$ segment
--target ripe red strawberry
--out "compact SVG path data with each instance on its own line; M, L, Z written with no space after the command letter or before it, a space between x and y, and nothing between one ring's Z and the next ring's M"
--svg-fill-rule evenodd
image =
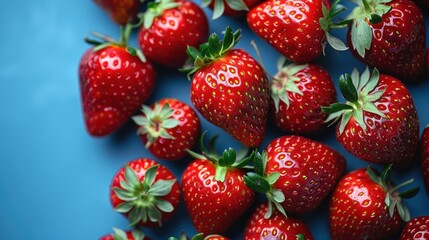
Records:
M352 14L348 18L353 20L350 26L348 36L348 44L352 50L353 54L359 59L370 66L378 68L382 72L395 76L404 81L410 81L418 79L424 72L425 66L426 34L424 21L421 10L410 0L362 0L361 4L353 10Z
M155 103L150 107L143 105L141 115L133 117L134 122L139 126L138 133L142 141L152 154L158 158L169 160L177 160L187 155L186 149L192 149L200 135L200 121L195 111L187 104L173 98L164 98Z
M388 75L379 74L378 70L374 69L372 75L367 68L361 77L355 69L351 75L346 74L341 76L339 81L340 89L347 102L346 104L338 103L322 108L327 112L331 114L327 120L328 121L341 119L340 123L337 128L337 138L340 143L348 151L357 157L368 162L384 164L392 163L398 167L407 167L411 165L416 158L419 142L419 121L412 97L406 87L397 79Z
M349 173L341 179L334 191L330 203L329 213L330 227L330 233L333 240L340 239L360 239L375 240L392 239L397 234L401 227L401 220L408 221L410 217L409 212L404 205L403 198L413 197L419 189L412 189L401 194L397 192L398 188L404 185L393 186L389 179L390 166L388 165L379 177L369 166L368 169L359 169Z
M139 158L128 163L117 172L112 181L110 189L110 196L111 202L115 210L127 217L131 225L154 226L160 225L171 217L178 207L180 198L180 188L176 179L170 170L150 159L146 158Z
M332 8L329 0L316 0L312 1L300 0L268 0L250 10L247 16L247 21L249 26L256 34L267 42L281 53L288 59L298 63L306 63L312 61L322 54L326 41L334 48L338 50L347 50L345 44L335 37L328 33L331 26L334 25L333 20L334 17L345 10L344 6L337 3L340 1L334 1Z
M243 16L251 9L260 3L264 1L262 0L233 0L235 1L228 0L220 0L222 1L214 0L202 0L202 4L204 8L205 7L209 6L212 10L213 8L213 14L212 19L216 19L223 15L232 16L238 17Z
M321 106L329 105L336 102L336 90L331 78L326 70L314 64L297 65L292 63L284 66L284 58L282 58L278 65L278 72L274 77L271 83L271 110L275 125L283 130L298 134L311 134L323 129L326 125L325 120L328 115L321 110Z
M265 214L268 210L268 204L261 204L255 211L246 227L245 234L243 240L278 239L283 239L312 240L313 237L309 229L301 220L292 218L290 217L286 217L276 210L273 215L268 219L264 217Z
M122 25L126 25L127 23L135 21L139 12L140 8L140 0L93 0L98 6L106 11L117 24Z
M194 61L194 66L185 69L189 74L194 74L191 86L191 100L196 109L200 112L203 117L213 124L223 129L247 147L255 147L261 144L265 134L269 101L269 90L268 81L262 67L248 53L241 49L232 49L239 39L241 35L239 30L233 33L230 27L227 27L223 41L215 32L209 38L209 42L200 46L200 51L190 46L188 49L188 54Z
M402 231L400 238L400 240L429 240L429 216L419 216L421 217L416 217L412 219L407 223Z
M127 45L127 40L131 30L130 25L127 25L126 30L121 32L121 42L117 42L107 37L103 36L105 43L89 40L87 41L98 45L87 50L80 60L79 71L79 75L80 87L83 111L87 130L93 136L105 136L112 133L124 124L139 108L144 101L149 97L153 90L155 85L155 72L151 64L143 58L139 51Z
M135 229L131 231L124 231L120 229L114 228L113 229L115 233L107 235L104 236L99 239L102 240L150 240L149 238L145 237L145 235L141 230L137 229Z
M428 194L429 192L429 125L427 125L423 132L421 140L421 167L423 175L423 180L425 184L427 191Z
M244 158L237 156L234 150L230 148L224 152L221 156L209 153L202 147L203 155L192 153L196 159L184 170L182 178L182 190L186 207L196 230L204 235L217 233L221 234L234 224L237 219L251 206L254 200L254 192L246 186L243 179L244 171L239 168L248 163L248 158Z
M295 213L303 213L311 211L319 205L328 195L333 189L345 171L346 163L345 159L340 153L321 143L299 136L284 136L272 140L266 148L264 153L259 157L253 158L255 169L255 173L249 172L245 177L246 184L254 190L259 192L266 193L271 211L273 203L278 210L286 215L285 211ZM267 219L271 213L267 211Z
M159 0L148 4L148 9L143 16L143 25L138 36L139 44L146 57L153 62L174 68L178 68L183 66L187 59L186 50L187 46L198 46L207 40L208 34L208 22L204 13L200 7L191 1L187 0Z

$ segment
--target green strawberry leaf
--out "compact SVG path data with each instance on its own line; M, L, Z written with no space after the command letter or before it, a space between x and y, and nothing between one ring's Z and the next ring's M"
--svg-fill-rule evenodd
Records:
M329 45L333 48L338 51L344 51L348 50L348 48L344 42L340 39L336 37L335 37L328 32L325 32L326 39Z
M249 11L249 9L243 0L225 0L228 6L232 9L236 11Z
M344 74L340 76L339 83L339 87L342 94L347 101L354 103L358 101L358 95L356 87L355 87L351 78L349 74Z
M253 190L260 193L265 193L269 192L271 188L269 183L264 177L252 172L249 172L245 174L247 175L242 176L244 177L244 181L247 186Z
M220 17L224 12L225 7L224 5L224 1L222 0L213 0L215 1L213 9L213 14L212 19L216 19Z
M351 28L351 40L353 47L358 53L361 57L365 57L365 52L370 49L372 40L372 32L371 28L367 22L363 19L359 19L359 20L354 21Z

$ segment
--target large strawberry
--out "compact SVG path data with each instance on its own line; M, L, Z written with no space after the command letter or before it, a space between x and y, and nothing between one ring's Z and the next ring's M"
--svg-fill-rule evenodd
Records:
M397 79L388 75L379 74L378 70L375 68L371 75L367 68L360 77L356 69L351 75L347 74L341 76L339 82L340 89L347 103L336 103L322 109L331 114L327 121L335 120L340 120L336 133L338 141L345 147L345 149L360 159L370 162L385 164L392 163L399 167L406 167L412 164L418 152L419 138L419 121L412 97L406 87Z
M427 191L428 195L429 193L429 125L427 125L423 132L421 140L421 167L423 175L423 180L425 184Z
M282 239L305 240L312 240L313 237L308 227L301 220L289 217L286 217L278 211L274 211L273 215L269 219L265 218L265 214L268 209L268 204L261 204L255 211L251 217L246 228L243 240L260 240L262 239L266 240L271 239Z
M238 30L233 33L230 27L227 27L223 40L220 40L218 35L214 32L209 38L209 42L200 46L199 50L192 47L188 47L188 54L194 61L194 65L184 69L190 74L194 74L191 86L191 100L193 104L203 117L213 124L222 128L246 146L251 147L255 147L261 144L265 134L269 101L269 90L268 81L264 71L257 61L250 56L247 52L241 49L232 49L239 39L242 33Z
M375 240L392 239L397 234L401 227L401 219L407 222L410 218L410 214L404 205L403 198L411 197L417 193L418 188L412 189L403 193L398 193L397 189L405 184L394 187L389 179L390 165L383 170L380 176L370 167L366 169L362 168L349 173L341 179L334 191L330 203L329 213L330 231L333 240L352 239L360 239Z
M87 50L80 60L79 69L79 78L84 117L87 129L90 134L94 136L104 136L112 133L124 124L139 108L144 101L148 99L155 86L155 72L151 64L145 60L140 51L127 45L128 40L131 29L131 25L127 25L124 30L121 26L121 41L117 42L108 37L102 36L103 42L88 40L88 41L97 45Z
M271 85L271 96L273 101L271 103L271 110L274 121L277 126L283 130L298 134L309 134L317 132L326 126L325 120L328 115L321 110L321 106L329 105L337 101L335 87L327 71L321 67L313 64L308 64L300 65L291 63L284 66L284 58L280 58L278 65L278 72L273 78Z
M353 20L349 28L348 43L353 53L356 57L372 67L376 67L381 71L399 78L404 81L411 81L421 77L424 72L425 67L426 33L424 21L421 10L410 0L362 0L352 13L348 18Z
M328 32L333 25L340 24L333 22L334 17L346 9L335 0L331 7L329 0L268 0L250 10L247 16L247 21L249 26L258 36L262 38L290 60L299 63L306 63L312 61L322 54L326 41L334 48L338 50L347 50L346 46L340 40L333 36Z
M195 159L183 172L182 181L182 190L185 204L194 226L198 232L205 234L221 234L234 224L237 219L250 207L254 200L254 192L245 185L243 177L245 173L240 167L245 166L250 158L244 158L238 154L231 148L225 150L221 156L209 152L204 148L202 148L203 155L192 153Z
M239 17L240 16L244 16L247 12L248 11L260 3L264 1L262 0L202 0L202 5L205 7L209 6L209 7L213 9L213 14L212 19L216 19L223 15Z
M174 214L179 204L180 196L180 188L176 179L170 170L150 159L146 158L140 158L129 162L116 173L112 181L110 189L110 199L113 206L116 211L125 215L128 219L131 225L154 226L160 225Z
M400 240L429 240L429 216L419 216L421 217L416 217L412 219L407 223L402 231L400 238Z
M144 105L142 107L142 114L133 117L134 122L138 125L138 134L140 134L141 139L145 145L153 155L159 158L170 160L176 160L182 158L187 155L187 149L192 149L200 135L200 121L197 114L190 106L183 102L173 98L165 98L154 103L151 107Z
M93 0L96 4L107 12L111 17L114 21L120 25L126 25L127 23L135 21L137 18L138 13L140 9L140 4L141 0Z
M328 195L333 189L345 171L346 163L345 159L340 153L321 143L299 136L284 136L272 140L260 157L254 157L255 172L249 172L245 177L246 184L255 191L265 193L269 201L269 210L272 211L273 205L285 215L285 212L300 213L309 212L318 206ZM272 212L267 212L267 219Z
M113 227L114 233L106 235L100 238L99 240L151 240L147 237L145 237L145 235L142 230L137 229L131 230L133 231L124 231L120 229L114 228Z
M178 68L183 66L187 59L186 50L187 46L198 46L207 40L208 34L208 22L206 17L201 8L190 0L158 0L148 4L148 8L142 17L143 21L143 25L138 36L139 44L143 52L148 59L157 63L174 68Z

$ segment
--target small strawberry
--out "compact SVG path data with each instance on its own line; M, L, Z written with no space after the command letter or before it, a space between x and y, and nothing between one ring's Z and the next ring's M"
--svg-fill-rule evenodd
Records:
M328 122L332 120L336 121L341 119L336 132L337 138L341 145L349 152L361 159L370 162L384 164L392 163L398 167L407 167L412 164L418 152L419 138L419 121L412 97L406 87L397 79L388 75L379 74L378 70L374 69L372 75L367 68L364 73L360 76L356 69L351 75L346 74L341 76L339 82L340 89L347 103L337 103L333 104L328 107L323 107L324 112L331 113L327 120Z
M299 136L285 136L272 140L268 145L262 155L253 158L255 168L255 172L248 172L244 178L247 185L255 191L265 193L269 201L269 212L266 213L266 218L270 217L273 205L286 216L286 212L299 213L299 214L311 211L319 205L328 195L333 189L345 171L346 162L344 157L340 153L321 143Z
M180 188L176 179L170 170L163 166L158 164L154 161L147 158L139 158L128 163L117 172L113 179L110 189L110 196L111 202L115 210L127 217L131 225L154 226L160 225L171 217L178 207L180 198Z
M121 25L125 25L136 20L138 13L140 9L140 4L141 0L93 0L95 4L96 4L101 8L106 11L117 24Z
M202 146L203 155L191 153L196 159L184 170L182 178L182 190L185 204L193 224L197 231L206 235L225 232L252 204L254 200L254 192L245 185L243 175L246 173L240 168L248 163L249 158L244 158L238 154L231 148L225 150L221 156L209 152Z
M139 126L138 133L144 144L155 157L170 160L176 160L182 158L187 154L186 150L191 149L195 144L200 134L200 121L195 111L187 104L173 98L164 98L155 103L150 107L143 105L142 108L142 114L133 117L134 122Z
M114 228L113 229L115 233L103 236L98 240L150 240L149 238L145 237L145 235L141 230L137 229L130 231L124 231L120 229Z
M423 175L423 180L425 184L427 191L428 195L429 193L429 125L427 125L423 132L421 139L421 167Z
M187 0L157 0L148 4L148 10L142 15L143 25L138 35L139 44L146 57L153 62L174 68L178 68L183 66L187 59L186 50L187 46L198 46L207 40L208 34L208 22L204 13L200 7L191 1Z
M404 81L412 81L421 77L424 71L425 67L426 33L424 21L421 10L410 0L362 0L348 18L352 20L349 30L348 37L348 44L352 50L353 54L359 59L370 66L378 68L382 72L395 76Z
M212 19L216 19L223 15L232 16L238 17L243 16L251 9L262 2L264 1L262 0L202 0L202 6L205 7L209 6L213 10L213 14Z
M202 233L199 233L192 237L191 240L229 240L229 238L224 237L220 235L216 235L216 234L209 235L205 237L204 236ZM167 239L169 240L188 240L188 238L184 233L179 239L174 237L171 237Z
M360 239L375 240L392 239L397 234L401 227L401 219L407 222L410 218L410 214L402 200L413 196L418 192L418 188L412 189L402 193L398 193L397 189L412 181L407 182L396 187L393 186L389 179L389 175L391 164L383 170L381 176L377 175L371 167L364 169L358 169L349 173L341 179L334 191L330 203L329 213L330 227L330 233L333 240L348 239Z
M429 240L429 216L419 216L421 217L416 217L412 219L407 223L402 231L400 238L400 240Z
M329 105L336 102L336 89L327 71L321 67L313 64L298 65L293 63L285 66L285 58L280 58L278 65L278 72L273 78L271 85L271 110L275 125L283 130L298 134L310 134L322 129L326 126L325 120L328 115L321 110L321 106Z
M322 53L327 42L334 48L338 50L345 50L348 48L340 40L333 36L328 32L331 27L339 23L334 23L333 18L345 10L345 7L339 4L339 0L334 1L331 8L329 0L316 0L312 1L300 0L268 0L250 10L247 16L247 21L249 26L256 34L267 42L281 53L288 59L298 63L305 63L313 61Z
M241 49L232 49L239 39L241 35L239 30L233 33L230 27L227 27L223 40L220 40L218 35L214 32L209 38L209 42L200 46L199 50L192 47L187 48L188 54L194 61L194 65L184 69L189 75L194 74L191 85L191 99L192 103L205 119L211 123L223 129L244 145L248 147L255 147L261 144L265 135L267 118L269 103L269 90L268 81L264 71L257 61L252 58L248 53Z
M267 219L264 216L268 209L268 204L262 204L256 209L254 213L251 217L245 231L244 240L257 240L282 239L305 240L312 240L313 237L308 227L300 220L290 217L286 217L282 214L277 211L275 211L271 217Z
M128 40L131 29L131 25L127 25L124 30L121 26L121 41L117 42L106 36L101 36L105 42L100 42L88 39L87 42L98 45L87 50L80 60L79 69L79 75L80 87L83 111L87 130L93 136L105 136L115 131L125 123L139 108L144 101L148 99L155 86L155 72L151 64L145 60L140 51L127 45Z

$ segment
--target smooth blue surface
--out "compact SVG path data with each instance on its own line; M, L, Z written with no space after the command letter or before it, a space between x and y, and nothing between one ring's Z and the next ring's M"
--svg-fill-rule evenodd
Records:
M0 240L47 239L96 239L112 231L112 227L127 228L127 219L112 210L109 200L109 187L112 177L123 164L138 157L154 157L144 149L135 131L135 127L131 122L111 136L99 139L90 137L85 130L81 111L77 69L80 57L89 46L81 40L93 30L117 37L118 30L110 18L89 0L72 1L58 0L41 0L35 1L24 0L3 2L0 11L1 36L0 41L0 113ZM275 62L279 54L250 32L243 19L223 18L210 22L210 31L221 32L227 24L243 30L243 38L237 47L244 48L257 57L249 42L254 39L259 46L266 67L271 74L275 73ZM185 75L172 70L159 68L157 88L148 104L163 97L175 97L189 103L189 83ZM329 71L335 82L342 73L350 73L354 67L363 70L363 65L355 60L349 52L337 53L328 48L327 54L318 61ZM156 240L179 235L183 230L190 234L196 233L182 204L177 214L160 229L145 229L147 235ZM398 183L413 177L422 189L414 199L406 202L413 216L429 215L429 198L423 187L421 175L417 166L411 172L393 174ZM311 229L315 239L328 239L327 206L325 201L317 210L302 217ZM427 79L423 84L408 86L414 98L421 123L421 132L429 120L429 83ZM328 144L344 154L348 161L347 171L366 166L366 163L351 156L336 142L332 127L328 133L314 138ZM203 120L203 128L220 135L219 148L240 146L221 130ZM191 159L185 159L179 162L160 161L174 171L177 178ZM226 235L234 239L241 239L245 221L244 217ZM273 138L285 134L274 128L269 128L262 148ZM334 33L342 37L343 31ZM211 10L205 10L210 17ZM132 44L136 43L134 34Z

